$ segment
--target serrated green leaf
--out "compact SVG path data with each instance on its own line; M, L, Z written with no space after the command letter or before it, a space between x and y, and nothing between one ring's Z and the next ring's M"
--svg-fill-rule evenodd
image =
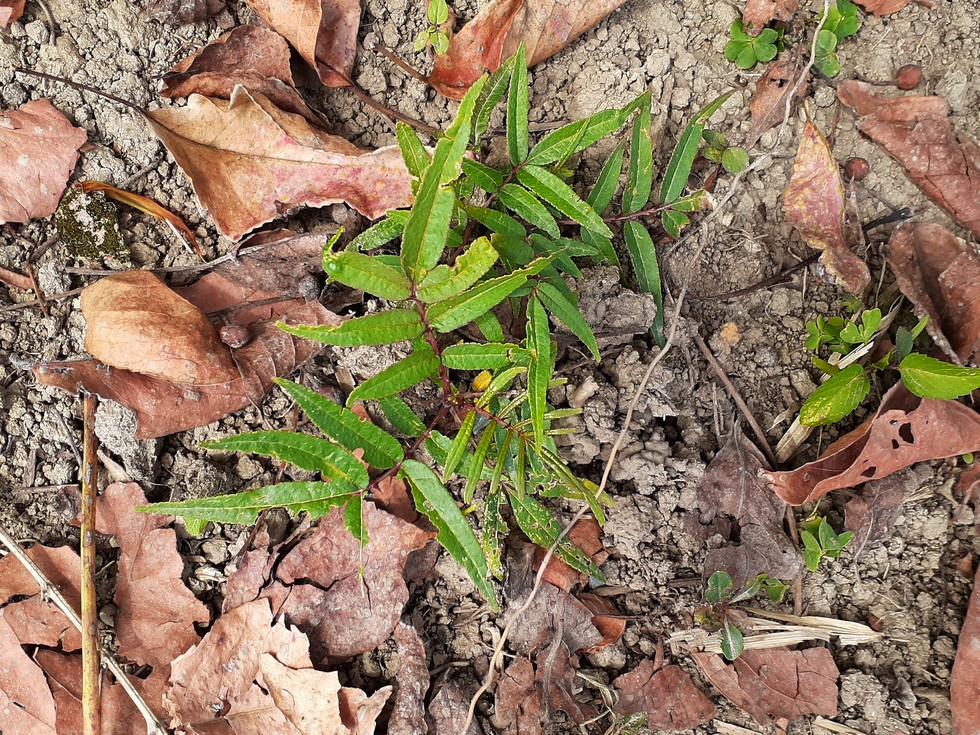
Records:
M502 326L493 312L489 311L476 316L473 321L485 339L489 342L502 342L504 338Z
M527 344L534 354L528 370L528 381L529 407L534 438L536 447L539 452L544 438L548 383L553 373L554 357L547 314L540 300L533 295L528 302Z
M369 480L367 470L352 454L338 444L321 438L295 432L280 430L266 430L235 435L202 444L204 448L222 451L231 451L261 454L285 461L307 471L318 471L325 477L335 481L347 482L357 487L365 487Z
M494 72L490 76L476 102L473 118L473 128L472 141L474 145L479 144L481 138L486 132L489 126L489 120L493 110L502 98L509 85L517 55L512 55Z
M738 657L744 651L744 640L743 635L738 626L726 617L723 623L720 633L720 643L723 655L727 660L732 661Z
M600 524L605 524L605 512L602 506L612 504L610 497L604 492L600 493L597 486L593 483L582 480L574 475L568 468L566 461L549 448L542 447L538 454L541 461L564 485L559 492L563 497L582 500L587 502L593 515Z
M348 406L359 400L378 399L396 394L425 380L439 376L439 359L427 344L400 361L369 378L354 389L348 397Z
M415 131L408 125L399 121L396 125L396 137L403 159L410 174L416 178L421 178L429 164L429 156Z
M600 360L599 349L594 334L579 309L577 303L568 300L567 296L549 283L542 281L538 286L538 295L545 307L578 337L589 349L596 361Z
M443 482L447 482L457 468L462 457L467 448L470 439L472 435L476 420L477 415L475 411L469 411L464 418L448 452L445 463L442 469L442 476Z
M491 382L478 400L476 404L478 408L486 408L494 397L504 390L508 389L512 382L517 376L526 372L527 368L523 366L516 366L508 368L493 376Z
M587 199L587 203L600 215L607 209L618 187L624 156L626 141L621 139L606 161Z
M628 221L624 227L624 237L634 268L641 291L651 294L654 298L657 311L651 331L656 343L661 346L665 345L664 326L664 314L663 293L658 260L654 243L644 225L636 221Z
M499 475L497 475L497 483L492 485L487 494L481 537L481 546L488 565L489 573L497 578L502 578L503 574L499 540L508 530L501 514L501 505L505 502L503 493L499 483ZM503 460L497 464L503 470Z
M623 212L627 214L642 210L649 200L652 189L653 172L651 126L651 98L648 91L641 98L638 113L634 121L632 130L627 182L623 195Z
M417 295L423 303L443 302L451 298L458 296L478 282L492 267L500 255L485 236L476 240L462 253L458 256L452 268L442 265L438 266L429 273L419 286Z
M463 495L464 503L469 504L472 502L475 492L476 487L484 473L486 458L495 435L495 428L492 424L484 428L474 453L470 472L466 473L466 482ZM471 471L475 467L481 468L481 472Z
M808 426L815 426L835 422L852 412L861 402L870 390L870 382L862 365L853 364L843 369L816 389L802 405L799 418L801 423Z
M324 255L323 262L324 270L330 278L350 287L364 291L380 298L399 301L407 299L411 294L411 282L401 271L385 264L377 258L353 251L343 251Z
M499 171L472 159L464 158L461 165L464 174L485 191L492 193L497 191L503 184L503 176Z
M517 177L520 182L537 196L586 229L607 237L612 237L612 232L598 214L563 181L552 173L538 166L527 165L518 170Z
M919 353L913 353L905 357L899 365L902 380L906 387L914 394L921 397L935 399L953 399L967 395L980 387L980 369L957 366Z
M534 544L545 549L551 548L563 528L545 507L529 494L521 494L510 492L507 497L514 514L514 518L520 528ZM560 559L577 571L602 579L602 573L587 555L564 536L554 551Z
M411 437L417 437L423 434L426 428L424 424L406 403L400 398L396 396L389 396L378 399L379 406L387 419L401 433Z
M408 210L392 210L387 213L386 217L359 234L347 246L347 250L359 251L372 250L400 237L403 233L409 214Z
M524 239L527 235L526 228L513 218L503 212L476 206L470 206L464 208L469 217L483 225L493 232L501 234L518 239Z
M441 466L445 465L454 441L437 430L432 430L426 440L425 446L436 463ZM490 479L491 471L489 467L474 467L474 454L467 449L463 451L459 464L458 474L467 477L474 473L478 474L483 479Z
M369 536L367 527L364 521L363 510L363 495L359 493L352 496L348 499L344 507L343 520L345 526L362 549L369 543Z
M518 345L495 343L482 344L470 343L465 343L446 347L442 354L443 363L450 369L465 370L495 370L511 364L511 352Z
M406 309L392 309L383 312L348 320L337 326L322 325L318 326L299 325L293 326L278 322L277 326L285 332L307 339L337 346L354 346L379 345L414 339L423 333L424 327L417 311Z
M725 103L733 92L728 92L718 97L695 115L685 128L674 150L661 184L660 199L661 203L669 203L679 198L687 184L693 163L697 155L704 128L709 118ZM752 66L756 62L753 51L753 59Z
M543 204L532 194L524 188L514 183L508 183L498 192L499 200L502 204L535 227L544 231L553 237L560 237L560 231L555 219Z
M447 551L467 572L474 584L494 610L499 609L495 591L489 579L489 570L480 545L472 529L449 492L430 468L414 460L405 460L400 473L411 487L417 509L429 518L438 531L437 540Z
M517 51L508 91L507 134L508 149L513 166L519 165L527 159L529 140L528 117L529 94L527 74L527 68L524 43L522 43Z
M320 430L350 451L360 448L363 452L363 458L370 466L381 469L387 469L403 459L404 453L400 444L396 439L383 430L349 410L335 403L328 398L297 383L282 379L276 377L275 382L294 400Z
M633 103L624 108L618 109L603 110L584 119L576 121L558 128L547 135L532 148L525 163L541 166L557 163L562 164L571 156L619 129L626 121L637 103Z

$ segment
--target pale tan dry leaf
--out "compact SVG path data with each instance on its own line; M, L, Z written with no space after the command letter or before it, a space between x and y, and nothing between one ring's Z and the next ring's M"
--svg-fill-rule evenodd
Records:
M854 0L868 12L878 16L882 16L895 13L906 7L913 0Z
M0 0L0 28L3 28L18 20L22 14L24 9L26 0Z
M87 140L87 131L76 127L46 99L37 99L28 102L16 110L0 111L0 224L7 222L23 223L33 218L47 217L55 212L65 187L78 159L78 150Z
M0 608L0 649L3 653L0 659L0 732L17 733L21 735L58 735L56 728L56 713L54 700L42 671L22 649L20 641L5 619L4 611Z
M773 20L790 21L799 10L799 0L747 0L742 16L745 31L752 36L758 35L765 26Z
M767 65L765 71L756 83L749 105L752 122L745 146L749 148L767 131L782 122L786 114L786 106L789 95L795 91L791 108L805 97L809 88L809 76L796 87L805 65L802 58L789 60L774 60Z
M648 727L660 729L681 730L693 729L705 723L715 715L715 707L707 696L695 686L689 675L678 666L672 665L660 669L652 659L644 659L635 669L617 678L611 683L620 695L613 709L622 716L646 711Z
M957 644L957 651L952 671L950 693L953 723L953 735L977 735L980 727L980 678L977 674L980 669L980 569L978 569L974 582L973 590Z

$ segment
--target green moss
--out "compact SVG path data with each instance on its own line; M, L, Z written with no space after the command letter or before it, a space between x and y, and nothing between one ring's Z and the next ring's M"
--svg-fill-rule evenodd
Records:
M101 192L87 194L73 187L64 196L55 215L55 222L59 237L69 253L77 257L101 261L106 256L127 259L129 255L128 249L123 242L118 223L116 205Z

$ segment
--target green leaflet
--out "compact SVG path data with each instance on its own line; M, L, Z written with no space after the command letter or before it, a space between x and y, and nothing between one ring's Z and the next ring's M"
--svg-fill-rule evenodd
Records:
M422 143L413 129L405 123L397 122L395 131L398 144L407 168L412 176L420 179L429 163L429 157Z
M498 171L472 159L464 158L461 164L463 173L477 185L485 191L491 193L496 192L503 184L503 175Z
M514 518L521 529L533 543L545 549L550 548L562 531L562 527L546 508L530 495L511 492L508 496L508 500L514 513ZM602 579L603 575L590 558L570 541L566 536L558 543L555 552L560 559L577 571Z
M641 96L638 115L634 120L632 131L627 183L623 195L623 212L627 214L642 210L648 202L652 188L653 171L651 129L651 101L649 91Z
M458 256L453 268L440 264L428 274L418 288L417 295L423 303L439 302L459 295L478 282L491 268L500 256L487 238L481 237L474 241L467 250Z
M496 210L473 206L464 208L468 216L486 227L493 232L501 234L518 239L524 239L527 235L526 229L518 221L506 214Z
M504 338L502 327L499 321L493 312L488 311L476 316L473 321L485 339L489 342L502 342Z
M404 230L409 214L408 210L392 210L387 213L386 217L359 234L347 246L346 250L362 251L375 249L401 236Z
M453 440L434 429L426 440L425 447L439 466L445 466L453 444ZM475 472L483 479L489 479L491 474L490 467L480 467L478 471L474 469L474 454L464 448L459 464L458 474L468 477Z
M176 515L184 518L247 525L254 523L260 511L281 506L295 514L306 512L312 520L322 517L332 509L344 504L350 497L359 495L360 491L350 483L334 482L286 482L239 493L175 502L157 503L135 507L136 511Z
M364 521L363 508L363 495L359 493L349 497L345 505L343 515L343 521L345 526L362 549L369 543L369 536L367 527Z
M799 418L803 425L813 426L832 423L844 417L858 406L870 390L870 382L862 366L855 364L845 368L818 387L802 405Z
M560 231L555 219L543 204L534 197L529 191L514 183L508 183L500 189L498 196L501 203L529 223L556 238L560 237Z
M540 198L586 229L607 237L612 237L612 232L597 213L564 182L554 174L539 166L527 165L518 170L517 177L522 184Z
M483 475L482 468L485 467L486 458L494 438L496 428L492 423L484 428L474 453L471 468L476 467L480 467L482 472L469 471L466 475L466 482L463 495L464 503L468 505L472 502L475 492L476 487Z
M414 460L405 460L400 473L410 484L417 509L428 517L438 531L437 540L466 571L478 589L493 609L498 610L499 606L493 586L489 579L489 570L480 545L472 529L449 492L430 468Z
M600 111L586 118L561 127L548 134L530 151L526 163L541 166L557 163L562 164L571 156L586 148L620 128L626 121L636 105L635 102L621 109L613 109Z
M980 387L980 369L957 366L919 353L911 353L906 356L899 365L902 381L913 394L921 397L935 399L953 399L967 395Z
M720 644L723 655L727 660L732 661L738 657L744 651L744 640L742 632L734 622L725 616L720 633Z
M599 349L594 334L582 315L576 303L569 301L565 294L560 291L548 282L543 281L538 284L537 294L546 308L577 336L589 349L596 361L600 360Z
M666 170L660 191L660 202L670 203L679 197L687 184L693 163L697 155L705 125L710 117L725 103L733 92L728 92L717 98L695 115L685 128L676 146Z
M493 110L502 98L509 85L517 55L511 55L496 71L492 73L476 101L473 118L473 132L470 141L475 145L479 144L482 136L487 132L489 125L489 120Z
M517 376L527 371L527 368L522 366L515 366L504 370L493 377L490 384L478 400L476 405L480 408L486 408L490 403L492 399L502 391L507 389Z
M487 344L463 343L444 348L442 356L444 364L450 369L463 370L495 370L511 364L511 351L519 346L512 344L489 343Z
M487 561L490 574L497 578L503 578L499 538L508 531L507 526L501 514L501 505L506 502L500 484L504 461L500 460L497 465L491 486L487 494L481 537L481 546ZM511 434L508 432L504 441L509 441Z
M348 406L356 401L382 398L395 395L408 388L427 379L438 376L439 360L430 347L425 345L400 361L369 378L354 389L348 397Z
M545 416L547 409L547 387L553 373L554 353L552 348L547 313L537 296L532 296L528 303L527 343L534 355L528 370L528 383L529 407L536 448L540 451L545 434Z
M222 451L250 452L273 457L287 462L307 471L318 471L326 478L351 484L358 488L365 487L369 480L366 468L349 452L339 445L321 438L295 432L280 430L267 430L234 435L219 440L203 443L201 447Z
M447 482L458 466L466 450L474 428L477 415L475 411L469 411L463 420L448 452L442 471L443 482ZM479 474L473 471L473 465L471 464L471 472L466 474ZM481 466L477 463L476 467Z
M528 116L529 96L525 50L523 42L516 53L509 87L507 117L507 139L510 158L513 165L518 166L528 158L529 139Z
M347 449L352 451L359 448L363 449L363 458L370 466L381 469L387 469L403 459L404 453L400 444L395 438L370 422L364 420L352 411L337 404L326 397L299 384L278 378L274 382L290 395L319 429Z
M396 396L389 396L378 399L379 406L387 419L401 433L411 437L417 437L422 435L426 428L424 424L406 403L400 398Z
M671 237L675 239L679 238L682 228L690 223L690 218L682 211L675 209L669 209L662 212L661 219L664 229Z
M608 207L618 187L624 156L626 141L622 139L610 155L603 167L587 199L587 203L601 216ZM582 230L581 235L583 242L596 248L601 255L600 261L621 268L620 261L610 238L598 235L588 230Z
M418 312L408 309L393 309L387 311L348 320L337 326L309 326L305 325L291 326L278 321L277 326L285 332L307 339L337 346L356 346L389 344L398 341L414 339L423 333L424 328Z
M664 334L663 294L658 260L654 243L647 229L641 222L629 221L624 225L624 236L640 289L653 295L657 308L657 312L651 332L658 345L663 346L666 342Z
M402 272L384 263L377 258L353 251L343 251L324 255L323 267L329 277L352 288L361 290L380 298L399 301L407 299L411 294L411 282Z

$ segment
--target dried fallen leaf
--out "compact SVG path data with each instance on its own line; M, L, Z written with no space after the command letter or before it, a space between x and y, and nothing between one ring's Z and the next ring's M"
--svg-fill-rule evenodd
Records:
M975 246L959 239L939 224L917 222L897 228L889 240L888 259L902 293L912 302L917 316L929 318L926 328L935 343L952 359L960 364L973 362L980 351L980 255Z
M322 260L324 247L334 231L320 231L297 235L288 230L277 230L270 232L261 232L243 241L238 248L236 258L216 265L214 271L230 281L249 289L284 296L308 298L311 294L305 289L304 282L323 274ZM204 312L212 311L181 290L185 297L196 302Z
M150 124L192 182L196 194L222 233L236 240L253 229L299 207L346 202L366 216L374 219L391 209L408 206L412 200L410 178L397 145L366 152L341 138L314 128L302 117L280 110L262 94L236 85L229 101L191 95L186 107L158 109L147 114Z
M220 12L226 5L225 0L151 0L147 7L148 17L166 23L172 23L176 21L181 24L188 24L203 21Z
M845 211L844 188L837 165L827 141L813 123L807 121L794 162L792 178L783 193L781 200L786 219L794 226L809 246L822 251L821 261L849 292L860 295L870 282L870 274L866 263L853 252L845 234Z
M602 638L591 650L595 650L618 642L622 637L626 628L626 618L622 617L614 604L607 598L591 593L578 593L577 598L592 614L591 622L599 632Z
M468 705L478 686L474 682L469 688L456 677L449 677L441 686L431 699L426 719L429 735L483 735L483 731L478 723L478 718L471 719L469 728L464 731L463 726L467 719Z
M18 20L22 14L24 9L26 0L0 0L0 28L3 28Z
M907 497L921 485L912 471L907 469L892 474L884 478L866 483L860 495L855 495L845 504L845 528L855 533L850 546L851 552L855 558L862 558L863 552L874 548L890 538L892 528L902 512L902 506Z
M871 138L903 166L911 179L923 192L952 217L980 238L980 146L966 136L957 134L948 119L949 105L944 98L937 96L909 96L886 98L877 95L868 83L846 80L838 84L838 97L841 102L855 110L858 117L856 124L859 130Z
M545 711L543 696L539 688L535 688L535 674L533 664L526 658L520 657L505 669L497 686L495 697L495 710L492 720L493 725L504 735L536 735L541 734Z
M0 224L7 222L26 222L32 218L47 217L55 212L70 175L78 159L78 150L87 139L86 131L76 127L46 99L36 99L28 102L16 110L0 112Z
M594 26L623 4L624 0L536 0L493 0L481 8L477 15L453 36L447 53L437 56L429 81L441 94L453 99L461 99L469 87L485 72L494 71L524 43L528 65L532 66L548 58L563 48L575 38Z
M774 60L768 64L765 71L757 81L749 105L752 121L746 145L749 148L767 131L783 121L786 114L787 101L791 93L796 90L790 107L797 104L805 97L809 87L809 77L796 86L804 67L803 59L799 58L794 60Z
M21 642L7 623L3 611L0 609L0 648L3 652L3 659L0 665L0 731L28 735L56 735L56 714L54 700L41 669L35 664L21 647Z
M820 458L790 472L771 472L767 477L773 484L774 491L786 502L796 505L819 498L833 490L854 487L865 482L882 478L918 462L954 456L980 450L980 414L957 401L919 398L909 393L900 382L886 393L876 414L861 426L830 445Z
M960 632L951 678L950 694L953 723L953 735L977 735L980 724L980 677L976 676L980 668L980 568L973 582L974 586L966 616Z
M567 535L568 540L586 554L597 566L601 566L610 554L604 547L601 539L602 533L601 527L593 517L589 516L581 519L570 529ZM575 570L555 555L553 555L543 576L544 580L567 592L573 587L588 582L588 575ZM541 547L535 547L533 570L538 571L547 550Z
M648 718L646 724L650 728L679 730L693 729L705 723L714 716L716 710L710 699L696 687L688 674L678 666L672 664L659 670L657 665L652 659L644 659L635 669L617 678L611 683L620 696L613 708L617 714L624 715L646 712Z
M757 35L772 20L790 21L797 12L799 4L798 0L748 0L743 11L742 18L746 32L753 36Z
M857 4L861 5L866 11L877 16L883 16L897 12L907 6L913 0L856 0Z
M415 628L400 621L394 629L392 636L396 647L394 658L397 667L394 673L396 684L395 695L387 729L387 735L415 735L426 732L427 728L425 720L425 697L429 687L430 678L426 654L423 642Z
M837 683L839 672L831 654L826 648L814 648L798 651L783 649L746 650L728 666L720 655L708 653L692 653L694 659L703 674L724 696L750 715L762 726L778 718L794 719L807 714L836 716L838 694Z

